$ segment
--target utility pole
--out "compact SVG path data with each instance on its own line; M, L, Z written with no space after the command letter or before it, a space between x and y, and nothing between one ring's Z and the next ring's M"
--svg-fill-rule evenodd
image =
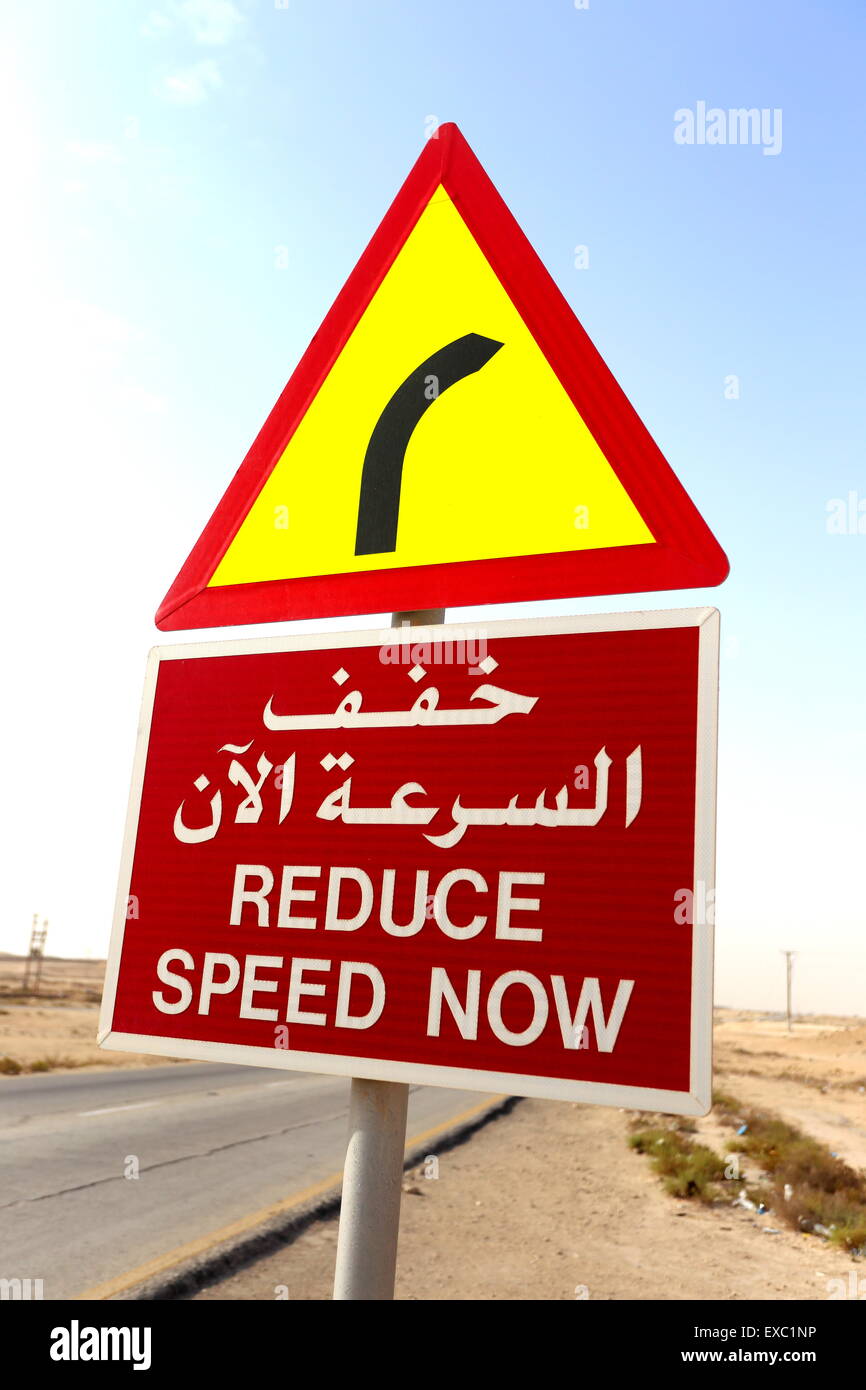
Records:
M786 958L786 1000L787 1030L790 1034L792 1030L792 966L793 958L797 953L793 951L783 951L782 953Z
M44 918L41 928L38 924L38 914L34 914L28 955L25 965L23 988L25 993L32 991L33 995L38 994L38 990L42 967L45 944L48 926L48 921Z

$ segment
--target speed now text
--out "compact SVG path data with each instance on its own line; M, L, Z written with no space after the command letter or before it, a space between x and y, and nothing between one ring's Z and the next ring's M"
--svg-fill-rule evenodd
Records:
M157 979L166 988L151 991L155 1008L165 1014L181 1014L194 1007L198 1015L209 1015L214 997L232 995L241 1019L357 1030L371 1029L383 1015L387 1001L386 979L375 964L357 960L333 961L323 957L204 952L198 961L182 946L164 951L156 964ZM439 1037L443 1027L455 1027L464 1040L477 1041L482 1001L493 1036L511 1047L527 1046L540 1037L554 1013L565 1049L586 1047L586 1019L591 1015L597 1048L601 1052L613 1051L633 989L633 980L619 980L606 1014L598 977L569 982L557 973L542 979L527 970L508 970L482 979L482 970L435 966L431 968L427 1001L426 1036ZM395 870L384 869L379 895L379 924L389 936L414 936L428 923L427 903L432 901L432 920L446 936L459 940L471 939L490 925L498 940L541 941L542 928L513 921L515 914L538 912L540 898L516 894L517 887L544 886L544 873L501 871L494 889L473 869L454 869L442 875L431 896L428 870L416 871L413 915L408 922L394 922ZM270 913L275 874L263 864L236 866L229 924L316 930L320 917L292 914L296 904L314 904L323 870L316 866L284 866L275 914ZM323 931L357 931L371 918L376 895L371 877L361 869L330 868L321 924ZM478 911L468 922L455 922L449 912L449 895L458 883L471 887L483 908L483 895L490 894L489 912ZM521 1001L522 1028L511 1028L503 1017L505 998ZM351 904L345 903L345 885L350 885Z

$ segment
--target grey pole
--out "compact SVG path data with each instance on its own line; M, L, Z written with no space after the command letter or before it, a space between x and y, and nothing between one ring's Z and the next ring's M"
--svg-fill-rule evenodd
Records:
M393 1300L395 1279L409 1086L401 1083L353 1078L351 1085L349 1136L344 1172L333 1300Z
M786 999L787 1031L792 1032L792 960L796 952L792 951L782 951L786 958Z
M351 1084L348 1144L344 1169L333 1300L391 1301L394 1294L409 1086L403 1083L353 1078ZM392 627L434 625L444 622L445 610L426 610L393 614Z

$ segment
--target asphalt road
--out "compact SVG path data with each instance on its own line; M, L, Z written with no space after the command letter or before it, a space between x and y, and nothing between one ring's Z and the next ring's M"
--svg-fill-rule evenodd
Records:
M348 1080L264 1069L194 1063L90 1074L71 1073L0 1080L0 1278L42 1278L45 1299L73 1297L274 1203L283 1201L340 1170L345 1153L349 1086ZM420 1087L410 1092L408 1139L492 1097L472 1092ZM139 1178L123 1176L134 1168L137 1161Z

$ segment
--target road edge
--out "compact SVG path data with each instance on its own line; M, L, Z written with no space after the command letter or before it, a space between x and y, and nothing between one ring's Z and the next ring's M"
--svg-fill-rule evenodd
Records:
M205 1287L218 1283L254 1263L259 1259L291 1244L316 1221L333 1217L340 1211L341 1185L338 1180L324 1192L271 1219L239 1238L218 1242L203 1253L176 1265L170 1270L107 1297L104 1301L171 1301L189 1299ZM433 1130L416 1138L405 1153L403 1172L416 1166L428 1155L441 1154L466 1142L479 1130L510 1113L524 1098L513 1096L493 1098L489 1105L456 1124L446 1123L440 1134Z

